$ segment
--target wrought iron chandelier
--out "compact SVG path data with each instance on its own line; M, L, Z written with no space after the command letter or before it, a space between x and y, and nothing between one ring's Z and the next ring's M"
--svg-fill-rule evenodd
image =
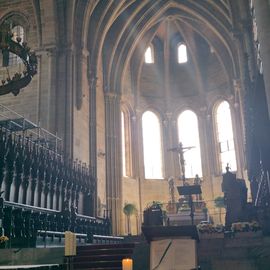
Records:
M26 42L22 42L21 37L17 37L15 42L13 39L13 35L11 31L10 32L10 27L8 23L3 23L0 27L0 50L2 51L3 59L3 67L7 67L8 63L9 53L12 53L16 55L21 59L23 64L24 64L26 69L22 72L16 72L11 78L8 73L7 78L2 80L0 87L0 95L5 95L12 92L15 96L19 94L20 90L28 85L32 79L32 78L37 72L37 58L35 52L31 51Z

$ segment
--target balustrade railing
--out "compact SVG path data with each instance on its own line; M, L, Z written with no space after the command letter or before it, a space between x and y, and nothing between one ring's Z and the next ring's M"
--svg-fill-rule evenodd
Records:
M53 231L62 232L69 230L74 232L86 234L89 240L95 234L106 235L110 235L110 225L108 219L94 218L94 205L96 193L96 180L92 175L90 168L84 163L69 160L64 158L59 152L47 147L38 140L34 140L31 136L27 137L22 133L14 132L0 126L0 193L4 199L4 203L0 204L0 219L6 235L14 242L16 238L27 242L29 246L33 245L38 231Z
M63 210L65 202L74 207L81 213L87 215L94 215L94 203L96 184L95 178L91 174L90 168L84 163L65 159L56 152L47 148L39 142L34 141L31 137L25 137L0 127L0 191L4 191L4 197L6 201L27 204L34 206L58 210Z
M105 218L97 218L80 215L75 212L75 209L67 209L60 211L25 205L17 203L4 201L4 203L0 204L1 209L0 209L2 220L2 224L4 231L4 233L9 239L10 246L23 247L31 247L35 246L37 236L39 232L48 232L48 236L57 232L71 231L79 234L83 234L87 235L87 241L91 242L93 238L93 235L98 235L107 236L111 234L110 229L110 221Z

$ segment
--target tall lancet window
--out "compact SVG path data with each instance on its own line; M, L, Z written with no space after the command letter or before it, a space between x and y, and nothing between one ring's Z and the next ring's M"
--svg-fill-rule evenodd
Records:
M220 164L222 172L226 172L227 163L232 171L237 171L236 158L234 143L234 137L233 133L231 113L229 103L226 101L222 101L217 107L215 117L216 123L217 139L219 147L220 159Z
M142 120L142 124L143 146L144 161L145 179L163 179L163 158L162 154L161 135L161 130L160 123L159 119L156 114L150 111L143 112Z
M202 177L201 155L199 135L198 124L198 120L196 114L190 110L186 110L180 114L177 121L178 125L178 136L179 140L182 144L184 154L185 166L185 178L194 178L196 174Z
M153 46L151 45L146 49L144 57L145 63L150 64L154 63L154 57Z
M180 43L179 45L178 43L178 52L177 50L178 58L178 63L181 64L186 63L188 60L187 53L187 49L185 44L184 43Z

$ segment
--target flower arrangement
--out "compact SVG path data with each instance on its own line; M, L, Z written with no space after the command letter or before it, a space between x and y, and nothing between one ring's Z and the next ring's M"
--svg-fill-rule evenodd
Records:
M4 243L8 241L10 239L6 236L2 235L1 237L0 235L0 243Z
M214 225L209 223L201 223L197 225L197 228L200 233L209 233L207 234L214 233L223 233L224 231L224 226L221 224Z
M251 231L255 232L261 229L260 228L258 221L257 223L257 221L254 221L250 222L240 222L234 223L232 224L231 229L234 232L247 232Z

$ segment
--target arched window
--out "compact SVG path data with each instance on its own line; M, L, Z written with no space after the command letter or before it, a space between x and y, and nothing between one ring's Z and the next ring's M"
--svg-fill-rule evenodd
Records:
M177 52L178 58L178 63L181 64L186 63L188 60L187 53L187 49L185 44L184 43L180 43L179 45L178 43L178 48Z
M198 122L196 114L190 110L186 110L179 115L178 120L178 134L179 140L182 144L184 149L185 171L185 178L194 178L197 173L200 176L202 176L201 158L200 143L199 139ZM190 150L189 147L193 147Z
M153 48L151 45L146 49L144 57L145 61L145 63L149 64L154 63L154 59Z
M23 42L25 38L25 34L24 29L21 25L16 25L16 26L12 28L13 38L12 36L13 41L17 42L17 38L21 38L21 42ZM16 55L12 53L10 53L9 56L9 66L12 66L17 65L22 63L22 62L21 58Z
M217 106L216 111L215 118L216 122L217 140L219 147L220 161L220 165L223 173L224 171L225 173L227 164L228 164L230 168L233 172L237 170L235 150L234 143L234 139L233 132L231 115L229 103L227 101L223 101Z
M143 112L142 120L143 146L144 159L145 179L163 179L163 163L161 141L161 133L160 122L156 114L150 111Z

